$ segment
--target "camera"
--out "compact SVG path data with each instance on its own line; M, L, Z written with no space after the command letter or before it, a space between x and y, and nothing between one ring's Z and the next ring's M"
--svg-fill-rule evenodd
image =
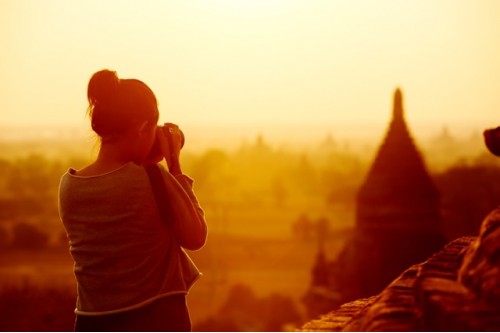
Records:
M180 144L180 148L183 148L185 142L185 138L184 134L181 129L176 126L176 125L169 123L165 123L162 127L168 129L168 134L167 139L170 147L173 144L172 139L172 135L174 128L177 128L178 132L179 130L181 140Z
M160 145L158 138L155 138L155 140L149 154L148 161L154 161L155 163L159 161L163 158ZM168 129L168 135L166 136L167 140L169 146L172 146L173 142L171 141L173 140L172 135L172 124L166 123L167 124L157 126L162 128L165 134L165 129ZM179 130L181 142L180 143L180 147L181 149L184 145L185 141L185 137L183 132L181 131L183 130L177 129Z

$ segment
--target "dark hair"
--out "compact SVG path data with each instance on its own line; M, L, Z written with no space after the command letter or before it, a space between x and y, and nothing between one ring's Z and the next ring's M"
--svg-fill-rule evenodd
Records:
M102 138L118 135L129 129L134 125L143 121L149 121L156 124L159 117L157 102L156 98L153 92L144 82L134 79L119 79L115 71L105 69L95 73L91 78L88 85L87 96L89 104L88 109L88 113L91 119L92 129Z

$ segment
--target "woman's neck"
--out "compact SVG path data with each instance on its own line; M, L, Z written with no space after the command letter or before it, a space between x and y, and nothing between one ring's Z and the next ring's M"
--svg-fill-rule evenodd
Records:
M113 142L103 142L100 147L98 155L95 161L89 165L77 171L77 174L83 176L92 176L106 173L115 170L132 161L133 161L124 144L115 141Z
M130 142L124 140L122 141L118 140L115 141L107 142L105 141L101 143L101 146L95 163L103 166L114 167L121 166L129 162L134 161L130 153Z

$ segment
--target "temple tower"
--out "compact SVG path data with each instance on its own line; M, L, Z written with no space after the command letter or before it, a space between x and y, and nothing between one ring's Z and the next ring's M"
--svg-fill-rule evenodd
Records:
M356 204L356 225L353 233L337 258L329 264L330 284L328 288L334 297L319 297L319 293L315 292L313 283L306 298L315 300L315 305L326 303L332 308L349 301L378 294L382 290L405 270L412 265L422 262L442 247L446 242L441 230L440 215L440 195L428 172L423 159L410 133L404 117L402 90L396 88L391 121L387 131L364 182L357 193ZM319 252L313 272L315 284L323 284L325 279L317 279L317 275L322 277L324 262L323 254Z
M392 117L388 129L364 182L357 193L356 212L356 226L353 239L344 251L350 263L344 261L343 265L350 266L351 280L343 282L352 284L351 295L347 298L369 296L377 293L384 288L403 271L412 265L421 262L437 251L446 243L441 230L440 215L440 195L426 168L425 163L410 133L404 117L402 90L395 89Z
M440 203L439 194L428 172L422 157L413 140L404 118L402 90L397 89L394 94L393 114L388 130L367 176L357 195L356 220L358 231L363 233L382 232L394 233L416 231L439 231L440 227Z

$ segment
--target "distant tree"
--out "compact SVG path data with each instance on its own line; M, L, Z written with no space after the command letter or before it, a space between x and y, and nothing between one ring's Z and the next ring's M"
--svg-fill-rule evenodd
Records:
M314 231L314 226L307 214L303 213L293 222L292 227L292 234L297 238L303 240L308 240L312 239L315 229Z
M273 294L261 300L263 312L263 316L266 320L264 330L270 332L284 331L289 326L297 326L302 320L301 316L292 300L288 297L278 294Z
M322 242L328 237L330 230L330 221L326 217L322 217L317 220L315 224L316 230L316 238L317 240L321 240Z
M274 294L264 298L257 298L255 294L251 288L242 284L232 286L226 300L219 310L216 315L199 323L194 326L194 330L198 331L282 331L289 325L298 325L302 319L293 301L284 295Z
M218 195L221 189L228 186L227 181L224 176L226 165L228 161L228 157L224 151L213 149L208 151L192 163L190 172L192 177L196 180L197 191L202 192L207 191L212 195Z
M10 162L6 160L2 159L0 159L0 189L1 191L5 191L5 185L7 181L7 178L10 173L12 169L12 166Z
M304 193L308 195L314 195L320 193L322 184L318 183L318 175L317 171L311 160L309 156L305 154L301 154L297 163L294 167L292 173L294 180L299 189Z
M259 314L260 310L259 301L253 291L249 286L241 284L237 284L230 289L228 296L225 302L219 310L219 316L228 318L238 325L238 331L262 331L262 319Z
M435 181L441 193L442 216L444 229L446 235L448 239L453 239L465 235L477 234L482 221L490 211L500 204L500 168L492 165L474 166L461 165L452 168L436 176Z
M0 249L6 248L9 244L9 233L6 227L2 225L0 225Z
M40 155L33 154L25 158L18 160L14 167L7 180L7 190L19 196L22 195L37 194L35 195L47 194L54 188L51 185L51 178L49 175L50 162L44 157Z
M15 224L12 230L12 237L13 235L12 245L14 248L21 249L41 249L47 246L49 238L48 234L41 230L35 226L27 223L21 222L22 223Z
M345 153L334 153L329 156L325 166L321 170L321 175L320 180L323 185L322 189L327 203L331 205L350 205L354 204L357 192L366 176L368 165L357 157L353 155Z
M283 208L284 205L288 194L287 191L286 187L282 178L276 177L273 182L271 186L272 186L272 193L274 198L275 206L279 208Z
M75 288L68 288L64 286L60 286L40 287L30 283L21 283L21 284L0 288L0 327L0 331L5 332L68 332L73 330L75 317L73 312L74 308L75 292Z

